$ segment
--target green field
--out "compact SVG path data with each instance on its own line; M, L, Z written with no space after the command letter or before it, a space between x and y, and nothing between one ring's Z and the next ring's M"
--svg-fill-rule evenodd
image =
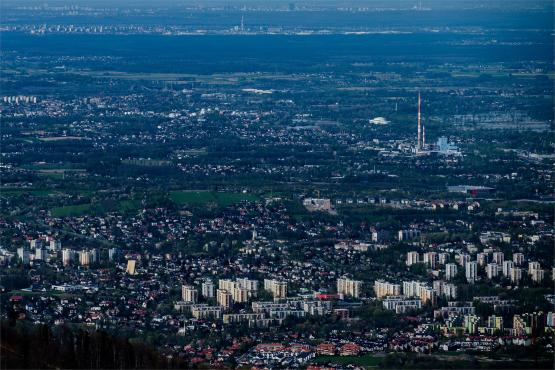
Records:
M180 205L188 204L189 205L202 205L212 203L222 206L227 206L242 201L255 201L260 199L256 195L241 193L220 192L200 191L175 191L170 193L170 199L174 202Z
M88 215L94 215L117 211L123 213L137 210L140 206L139 202L135 200L125 200L123 201L106 201L98 203L90 204L72 205L57 207L50 210L52 217L72 217Z
M367 367L377 367L381 363L381 359L371 354L367 354L362 356L318 356L311 362L313 363L322 364L331 363L343 365L349 365L349 364Z
M52 209L51 212L52 217L62 217L79 216L84 215L90 212L92 205L90 204L84 204L80 205L74 205L58 207Z

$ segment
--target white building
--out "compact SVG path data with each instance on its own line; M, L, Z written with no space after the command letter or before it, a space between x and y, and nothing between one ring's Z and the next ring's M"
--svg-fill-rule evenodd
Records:
M190 285L182 285L182 299L184 302L191 303L196 303L198 300L198 293L194 286Z
M524 254L522 253L514 253L513 256L513 262L516 266L520 266L523 265L525 258Z
M407 253L406 265L409 266L419 263L419 253L415 251L412 251Z
M489 263L486 267L486 274L489 280L493 279L497 277L499 273L499 266L495 263Z
M29 264L30 260L30 252L28 248L24 247L21 247L17 249L17 253L19 260L21 260L24 265L25 265Z
M214 283L210 280L207 280L202 283L201 290L202 296L206 298L214 298L215 296L215 287Z
M474 283L477 279L477 262L473 261L471 261L466 263L465 268L465 274L466 278L469 283Z
M359 298L362 285L362 281L354 280L345 277L337 279L337 292L346 296L355 298Z
M502 266L503 275L506 277L510 277L510 275L511 271L514 266L514 262L512 261L504 261Z
M445 265L445 276L447 280L451 280L455 278L458 272L458 268L456 264L452 263L449 263Z

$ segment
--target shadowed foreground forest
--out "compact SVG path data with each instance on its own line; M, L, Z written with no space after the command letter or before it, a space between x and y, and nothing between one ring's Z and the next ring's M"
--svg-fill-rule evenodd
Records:
M45 325L12 325L6 322L1 323L1 369L37 369L52 368L97 369L128 369L135 368L144 369L163 368L167 369L178 368L188 368L187 363L177 358L169 358L157 352L144 344L131 343L126 339L117 338L103 331L88 332L80 329L76 330L63 326L52 330Z

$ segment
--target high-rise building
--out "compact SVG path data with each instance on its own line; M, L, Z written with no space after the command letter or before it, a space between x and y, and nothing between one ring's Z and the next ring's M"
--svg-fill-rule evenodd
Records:
M100 251L98 248L94 248L96 249L92 249L89 253L90 253L90 263L92 264L101 262L100 261Z
M544 280L545 274L544 270L540 268L541 269L536 269L531 271L533 272L530 274L532 281L536 282L540 282Z
M62 249L61 241L53 239L51 239L49 243L49 249L52 251L58 251Z
M127 262L126 273L130 275L135 275L136 273L136 260L132 259L129 259Z
M245 288L240 287L236 287L233 291L232 294L232 298L234 302L243 303L243 302L247 302L249 297L249 290Z
M437 265L438 256L436 252L428 252L423 254L423 262L427 264L430 268L435 269Z
M449 254L447 253L439 253L438 257L439 263L439 264L444 265L448 263L449 261Z
M411 297L419 297L420 293L420 288L422 284L421 282L417 281L404 281L402 284L402 293L404 296Z
M493 255L492 261L497 264L497 265L502 266L504 261L504 253L502 252L494 252Z
M507 261L507 260L503 262L503 268L502 266L503 274L506 277L510 277L510 275L511 271L514 266L514 262L512 261Z
M512 283L517 284L521 281L522 277L522 269L517 267L513 267L510 272L510 278Z
M464 328L466 333L469 334L473 334L477 333L478 329L478 326L480 322L480 317L476 315L465 315L464 318Z
M541 266L539 262L531 261L529 261L528 266L528 274L531 275L532 275L533 271L536 270L541 269Z
M406 265L409 266L416 264L419 262L419 253L415 251L412 251L407 253Z
M399 230L398 233L398 239L399 241L403 241L415 239L420 237L421 233L419 230L413 229L409 229L407 230Z
M498 316L492 315L488 317L488 320L487 327L492 329L496 331L502 331L503 329L503 318L502 316Z
M388 231L380 230L376 230L372 232L372 236L371 238L372 242L377 243L381 243L389 240L390 238L390 234Z
M477 279L477 262L473 261L471 261L466 263L465 268L465 274L466 278L469 283L474 283Z
M457 288L455 284L444 284L443 287L444 294L447 299L456 299L457 297Z
M337 292L346 296L355 298L359 298L362 285L362 281L354 280L345 277L337 279Z
M467 262L469 262L471 258L470 255L466 254L459 254L458 257L459 264L463 267L465 267Z
M432 288L428 286L421 286L419 290L419 297L423 304L425 304L429 302L434 306L436 305L437 301L437 297L436 293L433 288Z
M30 260L30 252L28 248L24 247L21 247L17 249L17 252L19 260L21 260L24 265L25 265L29 264Z
M523 265L525 259L523 253L514 253L513 256L513 261L516 266L520 266Z
M441 296L444 294L444 288L445 282L442 280L434 280L432 284L433 289L436 293L436 295Z
M118 252L117 248L110 248L108 251L108 259L109 261L113 261L115 257L116 257Z
M218 288L221 290L227 290L225 291L232 292L238 285L238 283L230 279L219 279L218 284Z
M232 302L232 294L228 291L224 289L217 289L216 293L217 303L224 308L228 308L231 306Z
M62 260L63 266L67 266L70 265L73 259L73 250L66 248L62 250Z
M246 289L250 292L256 292L258 289L259 284L258 280L254 280L246 278L239 278L235 280L237 282L239 287L242 288Z
M488 255L484 253L478 253L476 257L477 257L477 261L478 265L483 266L484 266L487 264L488 260Z
M39 248L42 247L42 240L40 239L34 239L30 240L30 248L33 249Z
M91 261L91 255L88 250L81 250L79 253L79 261L80 265L85 266L86 266L90 265Z
M182 299L184 302L195 303L198 301L198 293L194 286L190 285L182 285Z
M271 292L274 298L283 298L287 297L287 283L282 281L278 281L273 279L264 279L264 289Z
M214 283L210 280L205 280L202 284L201 288L202 296L206 298L214 298L215 296L215 287Z
M497 277L499 272L499 266L495 263L489 263L486 267L486 274L489 280L493 279Z
M46 249L39 247L40 248L36 248L35 251L34 260L46 260L47 256L46 251Z
M374 282L374 287L375 293L377 298L382 298L388 296L396 296L401 295L401 288L400 284L395 284L383 281L384 280L378 280Z
M287 296L287 283L283 281L275 281L273 285L272 293L273 293L274 298L286 298Z
M521 335L537 335L543 331L545 327L546 321L546 315L542 312L536 312L532 313L525 313L521 315L513 315L513 329L514 335L520 336Z
M445 265L445 276L447 280L451 280L455 278L458 272L458 269L456 264L452 263L449 263Z

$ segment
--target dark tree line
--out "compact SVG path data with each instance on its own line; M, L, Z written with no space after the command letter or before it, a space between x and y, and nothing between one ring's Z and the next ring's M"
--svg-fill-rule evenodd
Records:
M20 323L14 324L2 321L1 328L1 369L34 369L57 368L86 369L150 369L161 368L168 369L189 367L185 361L175 357L169 358L142 343L132 343L127 339L115 337L104 331L90 331L79 329L72 329L66 326L57 327L52 329L46 325L31 325Z

